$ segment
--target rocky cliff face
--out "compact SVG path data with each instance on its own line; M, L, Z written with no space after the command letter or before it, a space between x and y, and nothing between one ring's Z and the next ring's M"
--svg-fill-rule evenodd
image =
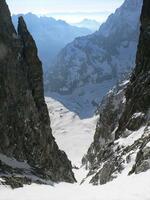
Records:
M127 85L125 84L120 85L118 89L112 90L106 97L102 103L100 112L100 116L95 135L94 141L90 147L87 154L83 159L83 163L89 171L87 176L84 181L89 180L94 184L104 184L112 180L122 174L128 175L140 173L150 169L150 36L149 32L150 28L150 0L144 0L141 18L141 30L137 54L136 61L136 65L131 78Z
M19 186L23 183L40 182L47 183L46 181L60 182L61 181L74 182L75 180L72 171L72 166L65 153L59 150L51 131L50 126L50 120L44 98L42 71L42 66L37 54L37 49L34 40L28 31L25 23L22 17L19 18L18 33L15 30L12 24L9 10L5 0L1 0L0 3L0 177L4 179L6 184L10 184L14 187Z
M107 80L120 79L124 74L128 73L135 64L136 49L138 41L139 33L139 21L142 3L142 0L126 0L121 7L117 9L115 13L111 15L106 22L102 25L98 31L91 35L75 39L72 43L68 44L59 54L56 60L53 71L49 76L47 82L47 90L54 91L66 94L71 92L75 89L85 85L89 83L101 83Z

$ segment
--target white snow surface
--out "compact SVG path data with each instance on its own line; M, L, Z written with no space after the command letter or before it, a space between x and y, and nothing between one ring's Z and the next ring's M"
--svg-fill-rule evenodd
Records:
M50 186L32 184L31 186L25 186L22 188L12 190L3 186L0 186L0 200L149 200L150 198L150 188L149 190L150 182L150 171L136 175L128 176L123 176L115 180L114 181L102 186L93 186L88 184L86 185L71 184L63 183L59 184L54 187Z
M97 118L96 116L90 118L84 119L80 119L80 118L75 112L71 111L58 101L53 99L54 98L47 97L46 100L48 107L50 115L51 121L51 125L53 132L53 134L60 149L64 150L67 154L73 165L80 167L82 158L86 152L92 141L95 130Z
M132 132L132 131L127 130L125 131L129 132L129 136L125 138L121 138L115 141L115 143L117 143L121 146L128 147L126 146L131 146L135 141L141 138L144 132L144 130L146 127L145 126L141 128L137 131Z
M147 143L146 147L149 147L150 149L150 142L148 143Z

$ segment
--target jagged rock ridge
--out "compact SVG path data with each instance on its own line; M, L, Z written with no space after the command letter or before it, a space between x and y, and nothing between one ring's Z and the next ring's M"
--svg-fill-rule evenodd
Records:
M86 155L83 159L83 163L89 171L87 176L92 184L104 184L119 176L119 174L125 173L127 175L136 174L147 171L150 167L150 36L149 32L150 28L150 0L144 0L141 18L141 30L136 60L136 65L131 78L127 85L125 84L121 85L118 89L112 90L106 97L102 103L100 111L100 117L97 126L96 132L94 137L94 141L90 147Z
M11 184L13 188L19 186L23 183L40 182L45 183L48 181L60 182L61 181L74 182L75 180L72 170L72 166L65 153L59 150L59 149L52 134L48 112L44 98L42 70L42 65L37 55L37 49L34 40L28 31L25 23L22 17L19 18L18 33L16 32L11 20L10 12L6 3L5 0L1 0L0 3L0 175L6 182L6 184Z
M117 9L115 13L111 15L106 22L100 28L97 32L88 36L77 38L71 43L66 46L59 54L56 59L53 71L49 75L47 79L46 89L50 91L60 92L66 94L73 92L77 88L85 85L89 83L100 83L106 81L106 80L119 79L127 73L134 67L135 63L136 50L138 41L139 33L139 20L142 4L142 0L126 0L121 7Z

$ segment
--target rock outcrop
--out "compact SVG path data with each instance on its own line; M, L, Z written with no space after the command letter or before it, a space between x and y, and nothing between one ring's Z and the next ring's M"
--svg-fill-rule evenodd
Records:
M136 66L133 72L130 80L127 85L117 91L114 90L108 94L102 105L102 109L100 111L100 117L95 134L94 141L90 147L87 154L83 159L83 163L89 171L87 177L91 177L90 182L94 184L104 184L119 176L119 174L124 173L128 175L140 173L150 169L150 0L144 0L141 18L141 30L136 60ZM115 103L117 98L119 100ZM114 109L114 104L116 105Z
M6 3L5 0L1 0L0 3L0 177L6 181L6 184L11 184L13 187L22 185L22 183L39 182L45 183L50 182L58 182L63 181L70 182L74 182L75 180L72 170L72 166L65 153L59 150L59 149L52 134L48 112L44 98L42 65L37 55L37 49L34 40L28 31L25 23L22 17L19 18L18 33L16 32L11 20L10 12Z

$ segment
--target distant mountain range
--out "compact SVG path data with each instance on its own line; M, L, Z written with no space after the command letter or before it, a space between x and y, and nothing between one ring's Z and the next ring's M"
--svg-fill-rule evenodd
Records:
M29 30L33 36L36 42L39 52L39 56L42 61L44 65L44 70L45 72L48 67L50 67L52 61L59 51L67 44L75 39L76 37L86 35L92 32L89 29L85 28L81 28L69 25L65 21L59 20L55 20L54 18L48 17L39 17L31 13L29 13L24 15L23 16L27 24ZM16 28L17 26L18 17L23 14L18 14L20 15L14 15L11 17Z
M85 19L81 21L81 22L73 24L74 25L78 27L82 27L87 28L93 31L94 31L98 30L101 24L102 23L95 21L97 20Z
M101 83L105 81L114 79L118 80L125 74L130 72L131 68L133 68L135 64L135 59L138 41L140 21L139 21L141 10L143 0L126 0L121 7L117 9L115 13L110 15L106 22L107 23L102 24L98 31L90 35L82 37L76 38L73 42L69 44L61 51L57 57L53 70L48 77L46 86L47 90L52 91L59 92L65 94L72 93L75 89L86 85L90 83Z
M93 19L99 22L100 21L102 23L106 21L108 17L111 13L110 11L106 11L94 12L73 12L67 11L65 12L59 12L47 13L46 16L55 18L56 19L62 19L67 22L70 23L78 23L84 20L85 19Z

